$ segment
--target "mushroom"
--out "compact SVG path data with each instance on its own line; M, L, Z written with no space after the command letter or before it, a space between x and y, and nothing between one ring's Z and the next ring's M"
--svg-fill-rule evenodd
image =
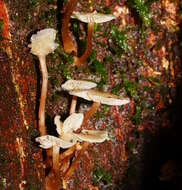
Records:
M74 90L81 90L94 88L98 85L96 83L88 81L80 80L71 80L73 79L66 81L62 86L63 90L71 91ZM72 99L70 110L70 114L71 114L75 112L77 100L77 96L73 96Z
M82 113L73 113L62 123L60 120L60 116L55 116L54 122L57 128L56 129L58 133L60 136L59 138L54 136L48 135L43 136L39 137L36 138L36 142L40 143L39 147L46 149L53 148L53 168L56 172L57 171L59 167L59 149L61 148L65 149L71 147L77 143L77 141L83 142L81 141L83 141L99 143L104 142L104 141L110 139L108 138L108 134L106 131L82 130L80 134L73 133L78 129L79 129L83 121L83 117L84 117Z
M42 85L40 103L38 116L39 118L39 124L38 122L39 130L41 135L45 135L46 134L45 121L45 105L47 93L48 78L48 74L46 64L46 57L48 54L53 52L58 46L58 44L54 42L55 40L56 35L56 31L55 30L51 28L47 28L37 32L37 34L32 35L31 40L31 44L30 44L27 46L31 48L31 53L35 55L39 58L42 75Z
M96 112L100 105L101 104L111 105L115 105L119 106L127 104L130 102L130 99L114 95L109 93L103 92L101 92L97 90L90 89L88 90L77 90L69 91L69 94L72 95L80 97L85 99L89 101L93 101L93 103L89 111L85 114L83 124L81 125L85 125L88 119Z
M88 23L88 27L87 38L86 50L85 51L81 57L74 57L74 65L78 67L82 65L88 57L90 54L92 47L92 36L94 23L102 23L110 21L116 18L115 17L115 16L111 14L107 14L97 13L97 11L95 11L91 13L82 13L74 11L71 17L72 18L78 19L80 21L86 23Z

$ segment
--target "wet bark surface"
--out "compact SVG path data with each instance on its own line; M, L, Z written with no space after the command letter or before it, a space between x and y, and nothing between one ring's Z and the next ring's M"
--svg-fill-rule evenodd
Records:
M78 161L76 169L67 181L67 189L73 190L90 189L121 189L125 190L136 189L153 189L157 188L180 189L181 169L180 158L177 156L181 154L180 128L181 118L180 114L182 93L181 92L181 33L180 24L182 18L181 14L180 1L165 0L161 1L150 1L150 10L151 26L148 15L143 19L136 8L137 4L133 7L128 1L98 0L93 1L93 9L103 13L115 13L117 19L104 24L95 24L92 39L92 51L84 66L80 68L73 67L73 56L64 52L61 36L61 27L66 1L47 0L33 1L4 1L0 0L1 5L5 4L7 9L1 9L0 13L3 23L0 38L0 153L0 189L22 189L35 190L44 189L44 181L47 174L44 170L44 162L42 151L35 142L35 137L40 136L37 127L37 117L40 94L41 78L38 60L35 56L31 55L28 46L32 34L41 29L52 27L58 31L56 40L60 47L54 53L46 57L49 75L48 96L46 107L46 125L48 134L57 135L53 121L55 115L61 115L62 122L69 114L69 108L71 101L70 95L60 89L61 84L70 78L96 81L101 90L114 93L118 95L126 95L131 99L130 104L120 107L102 105L96 114L88 122L84 129L104 129L108 131L111 140L100 144L90 144ZM86 49L87 25L71 18L70 23L71 36L78 47L78 55L81 56ZM79 0L75 10L85 12L90 11L88 1ZM78 99L77 112L85 112L90 107L90 103ZM69 167L80 153L77 151L71 161L65 160ZM148 12L143 8L145 15ZM64 171L60 177L61 181Z

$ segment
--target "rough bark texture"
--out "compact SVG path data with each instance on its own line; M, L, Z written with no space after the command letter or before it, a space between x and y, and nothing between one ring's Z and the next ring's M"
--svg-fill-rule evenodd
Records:
M34 143L34 139L38 134L36 129L37 125L36 120L36 93L37 83L35 67L31 62L27 54L27 49L23 40L16 40L25 38L25 36L20 36L18 28L15 24L11 23L8 18L12 17L16 8L10 10L10 4L0 1L1 8L0 11L0 15L3 22L3 39L5 36L9 40L2 40L0 46L0 94L0 189L42 189L43 179L42 180L43 172L43 166L41 163L41 152ZM12 34L16 32L16 36Z
M122 190L155 189L162 187L168 187L168 189L182 189L181 184L181 148L181 88L181 31L180 27L182 18L180 0L171 0L151 1L140 6L136 4L148 1L131 0L136 3L132 6L125 0L93 0L93 9L103 13L115 13L116 19L110 22L96 26L93 33L91 55L86 62L87 68L74 69L73 64L73 56L65 53L63 48L61 36L61 26L64 10L64 0L0 0L0 190L14 190L18 189L37 190L43 190L45 181L41 150L33 140L39 135L37 128L37 113L40 95L40 75L38 59L30 53L28 46L31 35L41 29L51 27L58 31L56 39L60 46L56 49L55 53L47 56L47 63L49 75L48 92L46 106L46 125L48 134L55 135L56 131L53 121L55 115L61 115L62 121L68 116L71 97L67 93L60 90L60 86L69 78L76 79L91 80L98 83L98 87L102 90L119 95L126 94L131 100L130 104L122 107L109 107L101 105L97 112L87 123L84 129L107 129L112 140L101 144L91 144L79 159L78 150L71 161L77 160L76 165L77 167L66 183L68 190L95 189ZM85 42L87 35L85 24L72 19L70 23L70 30L78 47L80 56L85 50ZM75 11L88 12L89 5L87 0L79 0ZM85 101L78 100L77 112L86 112L91 105ZM166 165L177 170L170 177L164 170ZM70 167L69 159L64 159L66 167ZM151 17L151 27L146 23ZM148 6L150 15L145 7Z

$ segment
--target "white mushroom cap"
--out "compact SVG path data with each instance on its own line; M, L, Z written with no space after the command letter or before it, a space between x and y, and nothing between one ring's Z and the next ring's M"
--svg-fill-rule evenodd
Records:
M46 56L48 54L53 52L58 46L58 44L54 42L56 37L56 30L55 30L51 28L47 28L37 32L37 34L32 35L31 39L31 43L28 47L32 48L31 49L31 53L38 56Z
M89 89L94 88L98 85L97 84L93 82L81 80L71 80L73 79L66 81L62 86L63 89L68 91L73 90L85 90Z
M42 137L37 137L35 140L40 143L39 147L46 149L50 148L54 146L60 147L64 149L67 148L71 147L77 143L77 141L81 141L79 142L85 141L93 143L99 143L104 142L104 141L109 139L107 131L89 130L83 130L78 134L72 132L75 131L80 128L81 125L83 121L83 114L81 113L74 113L68 117L63 123L60 121L60 116L56 116L54 119L54 123L55 123L57 127L57 131L60 135L60 138L49 135L41 136Z
M54 119L54 123L56 126L57 133L60 135L62 134L62 130L63 124L60 120L60 116L58 115L56 115Z
M71 17L71 18L75 18L83 22L88 23L102 23L110 21L116 18L115 17L115 16L111 14L107 14L97 13L97 11L95 11L91 13L82 13L74 11Z
M92 143L101 143L105 141L105 140L109 140L108 133L107 131L95 130L82 130L81 133L77 134L74 134L78 139L82 141L86 141Z
M65 149L71 147L75 144L76 144L77 141L69 141L63 140L57 137L49 135L45 135L45 136L38 137L35 139L37 143L38 141L40 144L39 146L42 148L46 149L50 148L54 146L60 147Z
M72 114L67 118L66 119L63 123L63 130L62 128L63 133L67 133L75 131L80 128L81 125L83 121L84 115L83 117L83 113L74 113Z
M109 93L97 91L98 90L72 90L74 91L69 91L69 94L72 95L80 97L90 101L98 102L99 103L109 105L121 105L128 104L130 102L129 98L125 98L114 95Z

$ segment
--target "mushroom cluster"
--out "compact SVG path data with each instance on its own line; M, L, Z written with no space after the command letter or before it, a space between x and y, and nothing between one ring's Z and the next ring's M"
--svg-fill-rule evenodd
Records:
M68 93L74 97L74 110L72 107L72 103L71 106L70 110L71 110L75 111L77 100L76 96L77 97L82 98L86 100L91 101L93 102L91 107L84 115L84 119L83 117L82 125L77 129L80 129L80 133L76 133L74 134L79 140L84 141L91 143L96 143L94 142L100 143L106 141L104 140L108 140L108 136L107 131L93 130L86 130L81 128L86 124L88 120L98 109L101 103L102 104L111 105L115 105L119 106L127 104L131 101L130 100L129 98L117 96L110 93L102 92L95 89L94 88L96 87L96 83L90 82L91 81L77 80L69 80L62 84L63 91L64 90L68 91ZM66 188L66 181L72 173L76 167L75 167L77 159L72 164L72 165L68 171L63 177L63 187ZM87 146L87 143L83 145ZM68 152L72 152L72 148L71 150Z
M84 117L82 113L74 113L68 117L63 123L60 120L60 116L55 116L54 121L55 124L57 128L56 128L58 135L59 133L59 138L54 136L48 135L43 136L39 137L36 138L36 141L40 143L40 147L45 149L52 148L53 148L53 168L55 171L58 170L59 166L59 149L61 148L65 149L71 147L77 143L79 140L79 142L86 141L92 143L100 143L106 141L104 140L109 140L107 131L93 130L83 130L79 133L75 133L77 129L79 129L83 121L83 117Z
M105 140L109 140L108 132L104 130L87 130L82 128L86 123L89 118L96 112L100 104L115 105L121 105L128 104L130 100L124 97L120 97L109 93L99 91L95 89L96 83L88 81L82 80L69 80L62 84L62 89L68 91L69 94L73 96L72 102L74 101L74 106L71 102L71 109L70 107L71 112L64 122L60 122L60 115L55 116L54 121L55 126L56 124L56 130L59 135L59 137L48 135L44 135L36 138L36 141L40 143L40 147L44 149L48 149L52 148L52 154L53 166L52 168L56 175L59 176L60 148L65 149L69 148L72 150L67 152L72 154L76 147L72 148L78 142L97 143L101 143L105 141ZM91 107L85 114L81 113L75 113L77 101L77 97L82 98L89 101L94 101ZM64 187L66 182L65 181L71 174L74 170L74 162L69 172L65 174L65 179L63 175ZM68 157L71 154L67 154Z
M54 122L58 136L54 136L47 134L45 124L45 106L47 94L48 74L46 64L46 56L51 53L59 46L55 43L56 31L51 28L46 28L31 36L31 44L28 45L31 49L31 53L35 55L39 58L42 75L42 85L40 101L39 112L38 114L39 118L39 124L38 122L40 136L35 139L40 145L40 147L47 150L46 153L51 151L52 159L52 169L46 177L47 189L59 189L60 183L60 161L62 157L70 159L70 155L74 154L75 149L80 153L87 148L89 143L102 143L107 140L109 140L108 132L104 130L89 130L83 129L87 122L99 108L101 104L121 106L130 102L129 98L114 95L110 93L102 92L95 89L97 85L96 83L90 81L80 80L68 80L61 86L63 90L68 92L68 94L72 96L72 100L69 115L62 123L60 115L55 115ZM65 12L63 16L62 28L61 32L64 50L67 53L74 55L74 65L78 67L84 64L84 63L90 54L92 47L92 38L94 23L105 23L116 18L110 14L102 14L95 11L90 13L82 13L74 11L78 0L69 0L66 5ZM88 24L87 42L85 51L79 58L77 54L77 43L73 40L71 32L69 30L69 24L70 18L75 19ZM77 98L81 98L93 102L89 110L85 113L76 113ZM63 188L66 188L66 180L71 175L75 168L76 158L67 172L67 173L63 175ZM52 180L53 173L56 177L55 184ZM60 149L68 149L60 155ZM80 147L76 145L81 144Z
M75 111L77 98L78 97L82 98L86 100L91 101L93 102L91 107L87 113L85 114L83 124L86 124L87 120L97 111L100 106L100 104L113 105L121 106L122 105L128 104L130 101L130 99L129 98L117 96L110 93L103 92L93 89L94 88L95 88L97 84L89 81L77 80L67 80L62 86L63 90L69 91L68 92L69 94L73 96L72 103L73 101L75 102L71 104L71 106L70 110L72 110L71 113L72 113Z

